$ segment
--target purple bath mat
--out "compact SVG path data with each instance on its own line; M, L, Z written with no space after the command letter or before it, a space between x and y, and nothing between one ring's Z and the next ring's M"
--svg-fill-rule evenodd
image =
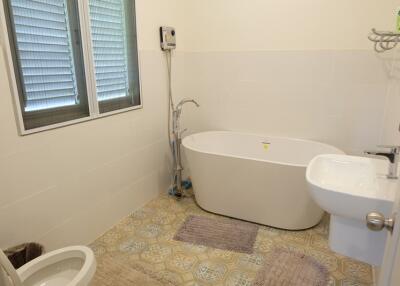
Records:
M328 285L328 269L312 257L299 253L282 249L276 249L266 255L265 259L265 263L262 269L258 273L256 278L252 285L253 286L324 286Z
M258 225L242 221L225 218L211 218L203 216L189 216L175 235L174 240L220 249L244 253L252 253L258 230Z

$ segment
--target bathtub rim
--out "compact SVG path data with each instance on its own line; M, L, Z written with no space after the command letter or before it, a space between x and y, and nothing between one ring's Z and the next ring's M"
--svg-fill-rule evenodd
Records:
M236 155L232 155L224 153L220 153L205 151L198 148L192 147L187 145L188 138L198 134L205 134L226 133L246 135L259 136L271 137L279 139L284 139L292 141L301 142L305 142L315 144L326 147L336 150L336 153L320 153L323 154L345 154L345 152L334 146L324 143L316 141L298 138L270 135L266 135L255 133L248 133L244 132L221 130L223 131L206 131L194 133L185 137L182 141L182 146L192 151L204 154L222 157L227 157L246 160L275 164L285 166L306 168L309 164L297 164L271 160L259 159ZM310 158L310 162L315 157Z

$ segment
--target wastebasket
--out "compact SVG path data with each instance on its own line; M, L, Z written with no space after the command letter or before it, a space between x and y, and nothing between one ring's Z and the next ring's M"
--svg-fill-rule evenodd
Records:
M44 249L43 246L37 243L25 243L8 249L4 251L5 254L16 269L20 268L22 266L32 260L42 255Z

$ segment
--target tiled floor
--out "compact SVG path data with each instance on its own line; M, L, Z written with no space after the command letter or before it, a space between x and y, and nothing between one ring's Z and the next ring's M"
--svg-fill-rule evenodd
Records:
M201 286L205 285L226 286L250 286L257 272L263 264L264 255L275 247L279 247L294 250L312 256L329 269L330 277L329 285L353 286L360 285L372 285L372 272L369 266L344 257L330 251L327 243L328 225L328 217L321 224L310 230L296 232L280 230L263 226L260 228L255 245L254 253L250 255L220 250L173 241L173 236L187 216L192 214L208 216L216 216L202 210L197 206L192 198L186 198L178 202L174 199L167 196L160 196L135 213L121 221L116 226L90 245L95 252L98 261L97 284L102 284L100 277L107 277L116 283L109 285L121 285L116 282L119 278L108 272L110 261L110 257L116 261L121 262L140 276L144 273L149 280L145 283L143 277L139 277L141 286L154 285L164 285Z

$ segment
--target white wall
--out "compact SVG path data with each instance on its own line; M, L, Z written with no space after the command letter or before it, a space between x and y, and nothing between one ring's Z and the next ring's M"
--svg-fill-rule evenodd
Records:
M143 109L24 137L18 135L14 115L4 56L0 53L0 229L0 247L4 248L26 241L39 241L49 249L70 245L90 242L113 225L121 218L141 206L167 188L169 181L166 123L167 113L166 75L164 58L159 48L158 28L160 24L174 25L179 29L182 25L179 1L149 0L137 0L137 7L144 107Z
M342 50L365 49L370 50L370 44L366 37L371 28L384 29L394 29L396 24L395 10L400 4L398 0L335 0L252 0L248 1L238 0L185 0L186 13L185 24L185 46L187 51L218 51L293 50Z
M386 144L396 145L400 145L400 114L399 110L400 106L400 50L398 49L386 55L392 59L389 66L390 73L389 74L389 79L390 79L388 84L386 101L385 105L384 124L383 129L382 127L381 141Z
M355 1L306 0L298 1L291 0L277 1L254 0L250 1L232 0L187 0L186 4L185 39L185 72L186 94L199 99L202 108L185 117L188 126L196 130L223 129L312 139L332 144L350 153L359 153L380 143L388 85L391 80L389 74L391 67L387 60L379 58L367 38L370 28L391 29L395 27L395 11L398 1L359 0Z

